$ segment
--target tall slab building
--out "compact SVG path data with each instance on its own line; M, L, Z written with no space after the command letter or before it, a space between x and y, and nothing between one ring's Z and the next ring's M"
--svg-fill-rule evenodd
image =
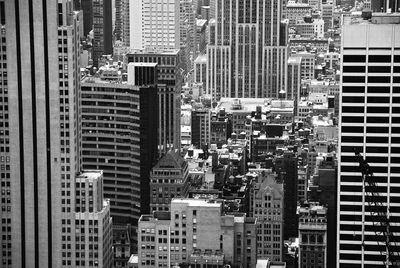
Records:
M158 138L157 142L159 154L160 156L172 149L180 149L181 144L180 125L181 109L180 94L182 86L181 64L180 61L181 58L179 50L151 51L134 50L126 56L128 63L143 64L145 65L151 63L157 65L157 73L156 73L158 101L153 103L158 105Z
M216 12L215 19L210 20L209 43L207 50L208 57L206 90L215 100L224 97L234 97L238 98L249 97L278 97L279 91L287 89L285 80L287 56L286 35L287 24L281 22L282 4L281 0L246 0L242 1L216 0L214 4Z
M180 4L179 0L136 0L129 3L130 31L130 45L131 49L163 50L168 49L180 49Z
M92 0L92 17L88 18L92 22L93 30L93 39L92 43L93 49L92 53L93 63L94 67L98 67L99 63L99 59L101 59L102 55L109 55L113 53L113 45L112 41L113 37L112 28L112 0Z
M342 35L342 50L341 101L339 131L339 143L338 172L339 176L338 195L338 232L337 242L338 246L337 267L399 267L391 264L387 259L389 251L399 254L400 250L400 119L400 14L373 13L369 20L358 17L345 17L343 22ZM363 188L361 169L355 154L355 150L359 151L369 164L374 175L372 181L377 185L373 188L369 183ZM385 245L386 238L385 231L387 218L390 223L390 248ZM381 217L377 212L383 213L386 217Z
M0 88L2 97L1 110L1 175L1 183L2 209L0 213L2 228L2 242L1 267L61 267L61 205L60 172L61 168L60 149L59 102L58 75L59 77L57 42L57 1L21 0L9 1L0 1L2 47L1 83Z

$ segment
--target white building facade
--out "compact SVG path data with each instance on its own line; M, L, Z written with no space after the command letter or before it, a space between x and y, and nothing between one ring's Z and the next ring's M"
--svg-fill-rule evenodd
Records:
M159 50L172 49L180 49L180 4L179 0L136 0L129 3L130 23L130 48L133 49Z
M400 126L400 15L396 14L373 13L371 22L358 17L345 17L342 32L342 49L341 61L343 70L341 78L341 97L339 129L339 143L338 172L339 176L338 199L338 247L337 267L391 267L386 259L388 249L385 244L386 237L379 226L384 223L372 208L377 206L373 201L381 203L380 208L389 218L393 240L400 235ZM369 164L374 175L373 180L378 187L364 190L363 186L361 169L355 154L355 150L359 151ZM391 242L391 251L395 253L400 252L399 242ZM374 191L374 198L369 192Z

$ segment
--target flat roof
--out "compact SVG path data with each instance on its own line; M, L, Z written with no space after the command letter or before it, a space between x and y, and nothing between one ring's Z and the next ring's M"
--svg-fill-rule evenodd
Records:
M128 62L128 67L129 65L133 66L148 67L156 67L157 65L157 63L153 63L137 62L130 62L129 64Z
M294 57L290 56L288 60L288 64L301 64L301 61L302 57Z
M287 6L287 8L310 8L311 10L311 6L309 4L305 3L288 3Z
M344 16L343 20L343 24L345 25L362 24L400 24L400 13L372 13L371 19L367 20L365 20L362 16L362 12L354 12L349 16Z
M180 198L176 198L171 200L171 205L174 204L187 204L188 206L199 207L212 207L219 208L221 207L221 203L210 202L207 200L198 199Z
M178 49L159 50L154 50L136 49L131 49L128 54L134 54L151 55L176 55L178 54L180 50Z
M78 175L76 179L82 179L89 180L91 181L96 180L103 175L103 171L101 170L85 170L80 174Z
M196 19L196 25L200 27L204 26L207 22L207 20L205 19Z
M207 61L207 55L203 54L205 55L200 55L195 59L195 63L206 63Z
M239 112L244 113L249 113L256 110L257 105L262 107L262 111L265 112L265 107L270 103L270 99L256 98L221 98L215 110L222 109L220 108L225 108L225 112L230 113L228 112L237 113Z

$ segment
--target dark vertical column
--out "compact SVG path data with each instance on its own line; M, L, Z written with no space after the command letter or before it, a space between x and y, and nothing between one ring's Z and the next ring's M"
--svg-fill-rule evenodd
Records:
M23 105L22 82L22 75L20 71L17 72L18 86L18 108L19 120L18 118L19 126L19 145L20 153L19 151L20 178L20 182L21 210L20 215L21 213L21 260L22 268L26 268L26 259L25 232L25 175L24 171L25 167L24 158L24 138L23 131L24 127L23 114ZM22 70L21 55L21 42L20 37L21 33L20 26L19 0L15 0L15 12L16 34L16 40L17 62L17 70Z
M34 224L35 250L34 248L35 256L35 267L39 267L39 221L38 192L38 177L37 140L37 131L36 94L36 81L35 58L35 46L34 42L35 38L34 34L33 9L33 0L29 0L29 24L30 46L31 82L31 91L32 119L32 123L33 157L33 167L34 203Z
M151 169L156 162L158 154L157 147L158 113L158 91L156 85L151 87L145 87L140 89L140 161L141 182L140 186L141 198L141 214L148 214L150 211L150 173Z
M81 0L81 7L83 11L83 20L84 36L87 36L89 33L93 28L93 0Z
M104 50L103 54L109 55L108 54L113 54L113 45L112 38L113 40L112 25L112 5L111 0L103 0L103 35L104 36L100 37L104 39Z

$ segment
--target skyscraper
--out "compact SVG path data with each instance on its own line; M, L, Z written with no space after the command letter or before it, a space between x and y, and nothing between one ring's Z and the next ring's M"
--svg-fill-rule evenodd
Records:
M252 208L251 216L256 218L258 223L257 244L257 257L264 259L268 258L275 261L282 261L283 251L283 226L284 194L283 183L276 181L276 174L270 170L260 170L254 174L256 177L256 181L254 181L251 198L252 202L250 205Z
M121 36L122 34L121 38L123 42L123 45L127 47L130 47L130 17L129 4L130 6L129 0L122 0L121 15Z
M282 4L280 0L266 1L252 1L248 0L242 1L221 0L215 2L216 18L210 21L210 27L209 44L207 48L208 61L206 90L215 100L224 97L278 97L278 92L287 88L285 79L287 55L286 36L287 25L281 21Z
M80 126L79 103L78 99L80 87L79 49L80 43L80 33L79 12L73 11L72 0L58 0L58 80L60 116L59 117L60 139L59 143L60 149L60 154L61 174L59 183L61 187L61 222L62 226L61 235L61 247L62 265L65 267L71 267L76 265L75 258L75 218L73 215L75 203L75 175L81 170L80 155Z
M83 32L85 38L93 28L93 0L81 0L81 6L83 13L84 20L83 23L84 27Z
M110 199L103 199L103 172L96 170L87 170L77 176L74 183L76 186L76 204L74 208L75 212L74 218L76 242L74 247L75 259L73 265L68 266L77 268L96 267L111 268L112 267L112 220L110 216Z
M391 244L393 252L400 252L399 242L400 232L400 200L399 196L400 188L400 137L400 19L400 14L373 13L370 20L359 17L345 17L343 22L342 37L342 74L341 103L339 127L339 143L338 172L339 176L338 209L338 244L337 267L393 267L386 262L387 248L385 244L386 238L383 232L386 220L377 215L377 210L385 213L389 218L392 233ZM355 150L359 151L369 164L374 175L373 180L378 187L372 187L368 185L364 188L362 176L358 161L355 155ZM379 201L380 207L374 204ZM374 195L369 194L373 190Z
M180 54L180 50L152 51L135 50L126 55L129 63L157 63L157 78L158 100L155 104L159 106L157 110L159 119L158 124L158 140L157 142L159 154L164 154L172 148L180 150L181 143L180 134L181 107L180 98L182 79L181 71Z
M150 84L138 86L122 80L122 76L117 74L119 70L102 67L98 76L87 76L82 82L82 160L84 169L98 169L104 171L104 189L105 197L111 199L111 213L114 224L125 225L129 224L134 226L142 213L149 211L149 176L151 168L157 158L157 125L158 121L157 104L157 88L154 81Z
M176 198L171 201L170 212L162 211L157 211L150 215L142 215L139 221L138 235L139 239L138 252L140 267L171 267L184 263L192 267L209 267L222 268L226 263L233 267L255 267L257 256L255 251L257 239L257 220L239 212L234 215L225 214L221 203L199 199L188 199Z
M183 158L178 150L171 150L162 157L151 170L150 179L150 212L159 211L169 211L171 198L186 197L189 187L189 182L188 177L189 173L188 164Z
M170 49L180 49L180 5L179 0L136 0L129 3L130 23L130 45L131 49L161 50Z
M24 1L0 1L3 42L2 47L2 80L1 91L3 101L1 107L1 159L5 159L1 169L2 198L8 201L2 203L1 217L2 221L2 267L61 267L61 202L60 177L61 173L59 107L59 77L57 42L57 1L40 1L36 0Z
M113 33L116 40L121 40L122 36L122 30L123 10L124 12L123 7L124 1L122 0L115 0L115 26L114 33Z
M93 0L92 9L92 19L91 17L93 28L93 52L92 56L93 60L93 66L98 67L99 60L102 55L109 55L113 53L112 40L113 36L112 29L112 0Z
M306 267L311 268L324 267L328 267L327 258L328 253L327 250L327 208L317 203L306 203L299 207L298 218L299 216L299 267Z

